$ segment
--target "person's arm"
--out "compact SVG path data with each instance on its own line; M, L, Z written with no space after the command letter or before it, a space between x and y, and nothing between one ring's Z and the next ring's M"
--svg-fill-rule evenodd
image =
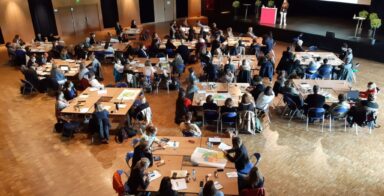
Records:
M141 188L146 189L148 186L150 182L149 181L149 177L145 177L143 174L139 180L139 186L140 184Z

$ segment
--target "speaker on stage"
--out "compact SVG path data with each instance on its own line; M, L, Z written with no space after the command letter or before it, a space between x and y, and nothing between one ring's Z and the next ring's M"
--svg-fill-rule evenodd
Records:
M335 37L335 33L333 32L327 31L326 33L326 37L329 38L330 38L334 39Z

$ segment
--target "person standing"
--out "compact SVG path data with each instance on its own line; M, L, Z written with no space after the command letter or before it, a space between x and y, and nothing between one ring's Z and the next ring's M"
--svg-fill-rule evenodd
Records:
M280 10L280 27L283 23L285 27L286 25L286 19L287 11L289 7L289 4L287 0L284 0Z

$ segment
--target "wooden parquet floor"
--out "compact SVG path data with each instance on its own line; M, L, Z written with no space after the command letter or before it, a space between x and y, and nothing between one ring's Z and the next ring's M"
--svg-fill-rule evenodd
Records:
M109 145L91 145L85 133L76 134L75 138L69 141L62 140L60 136L52 131L55 122L54 113L54 98L44 94L29 96L23 96L19 94L20 80L22 76L19 70L7 64L7 57L5 48L1 46L0 53L0 152L0 195L90 195L94 196L115 195L112 186L112 175L115 170L120 168L127 169L124 159L126 153L131 149L129 140L123 144L117 144L112 140ZM384 137L383 128L375 129L370 136L367 130L359 128L362 132L357 136L352 132L343 132L342 123L336 124L334 132L329 133L327 128L323 134L318 126L311 126L309 132L305 131L305 125L303 121L295 120L288 126L288 120L282 119L276 110L272 110L272 124L262 133L255 136L241 135L250 153L259 152L263 155L259 166L265 178L265 187L268 195L384 195ZM172 92L160 91L160 94L150 94L146 95L154 114L154 124L158 126L160 135L182 136L173 122L177 92ZM361 64L355 89L365 89L367 81L375 81L380 87L384 89L384 64L361 59L357 59ZM105 83L112 82L112 65L104 65L103 71L107 78ZM286 44L279 42L275 50L278 61ZM383 95L379 94L378 99L380 106L384 106ZM163 32L167 32L167 24L159 25ZM383 118L379 115L379 124L384 125ZM204 131L204 135L213 135L212 131ZM195 64L195 69L199 71L199 65Z

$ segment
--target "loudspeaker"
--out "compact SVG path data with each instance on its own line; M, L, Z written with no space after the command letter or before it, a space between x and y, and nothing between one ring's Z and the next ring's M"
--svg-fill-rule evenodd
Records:
M327 31L326 33L326 37L329 38L330 38L334 39L335 37L335 33L333 32Z

